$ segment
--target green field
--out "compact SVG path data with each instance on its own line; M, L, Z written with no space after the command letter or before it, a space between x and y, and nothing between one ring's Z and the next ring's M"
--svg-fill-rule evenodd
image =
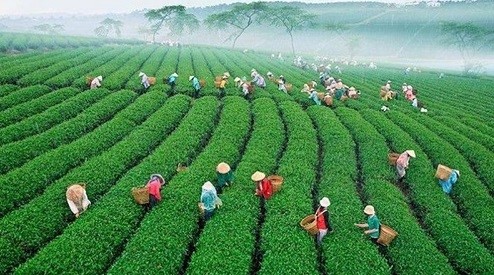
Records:
M337 101L332 108L317 106L300 91L304 83L317 79L317 71L299 69L286 62L268 58L271 53L239 51L200 46L167 47L156 45L97 45L68 39L73 42L58 42L14 55L0 54L0 272L8 274L389 274L494 274L494 106L492 77L468 78L451 74L439 79L437 72L414 72L405 76L401 69L380 67L375 71L363 66L342 66L342 74L331 74L363 92L359 100ZM229 82L225 97L218 97L213 82L215 76L227 71L234 77L249 77L252 67L264 75L269 71L284 76L295 88L287 95L270 82L265 90L256 89L252 100L244 99L240 91ZM221 194L224 205L206 225L200 222L197 206L202 183L215 180L215 166L222 161L231 163L236 181ZM381 220L400 234L387 249L378 249L353 224L364 219L362 208L373 203ZM322 196L329 196L331 219L335 232L325 238L323 248L317 250L314 239L298 225L301 219L312 213ZM149 213L135 203L130 188L144 184L152 173L161 173L168 183L162 191L163 201ZM429 113L421 113L402 98L386 104L392 109L384 114L378 88L391 79L395 90L404 82L413 85ZM285 180L281 191L261 207L249 175L257 170L283 176ZM68 185L86 181L92 206L76 220L67 205L64 193ZM395 184L395 168L387 164L387 154L391 151L401 152L412 148L416 153L403 184ZM438 163L459 169L462 175L450 196L444 194L433 174ZM207 82L199 98L194 98L188 75L196 75ZM141 88L138 75L140 70L158 78L158 84L145 91ZM161 79L175 71L179 75L176 95L171 93ZM102 88L88 91L85 77L103 75ZM175 169L180 162L188 165L188 171L178 173ZM0 41L0 45L11 44L14 38Z

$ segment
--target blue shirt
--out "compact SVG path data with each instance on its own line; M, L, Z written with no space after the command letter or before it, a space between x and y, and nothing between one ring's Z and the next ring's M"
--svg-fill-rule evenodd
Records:
M204 205L204 208L209 211L214 210L215 208L215 204L217 195L213 192L215 191L206 191L204 189L201 195L201 201Z
M192 85L195 90L200 90L201 87L200 86L199 80L195 77L192 80Z
M446 180L439 180L439 182L442 188L445 193L450 194L450 193L452 190L453 185L457 182L458 178L457 172L456 171L452 171L449 178Z

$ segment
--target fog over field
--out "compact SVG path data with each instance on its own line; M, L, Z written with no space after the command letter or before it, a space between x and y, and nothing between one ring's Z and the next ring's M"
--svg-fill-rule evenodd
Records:
M489 37L494 29L494 21L490 13L494 8L492 1L437 1L433 0L420 2L406 1L382 1L378 2L321 0L292 2L282 1L267 1L267 5L275 8L276 12L283 13L284 6L291 5L306 11L311 18L317 25L293 31L293 46L296 55L326 56L330 58L351 59L379 64L391 63L406 67L436 68L442 70L462 70L465 58L478 65L477 72L494 73L494 56L492 46L484 46L477 50L470 50L463 58L459 50L441 29L443 22L471 23L490 31ZM96 37L96 30L106 18L121 21L120 38L135 39L151 42L152 38L148 30L151 24L144 14L149 10L163 7L164 2L151 0L143 1L106 1L102 3L95 1L74 2L60 1L10 1L4 1L0 7L0 30L6 32L41 32L35 30L35 25L48 24L63 26L59 34ZM227 38L232 34L233 28L207 28L204 21L209 15L231 10L233 1L167 1L166 5L184 5L189 13L194 15L201 22L192 32L180 34L166 26L159 30L155 35L155 43L178 42L182 44L203 44L222 47L232 47L232 40ZM260 25L255 24L246 29L235 43L235 48L276 53L280 53L287 58L293 58L290 36L283 27L277 27L265 22ZM117 37L116 33L108 32L107 37ZM249 3L252 1L239 1Z

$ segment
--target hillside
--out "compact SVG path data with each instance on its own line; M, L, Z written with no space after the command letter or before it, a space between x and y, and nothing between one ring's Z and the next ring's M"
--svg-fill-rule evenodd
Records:
M336 63L343 71L330 74L362 92L359 99L335 100L332 107L319 106L300 90L304 84L318 77L318 72L293 67L290 61L271 60L268 53L199 46L170 47L159 45L105 45L89 47L83 44L79 46L32 50L21 54L0 56L0 198L0 273L5 274L77 273L94 274L328 274L494 274L494 179L492 159L494 155L493 78L467 78L451 73L439 79L436 71L413 71L405 75L402 70L378 65L377 69ZM220 196L224 204L207 223L202 222L197 206L202 184L207 181L216 182L215 166L222 161L230 163L235 175L234 181ZM269 80L265 89L255 88L251 98L246 100L230 80L223 96L219 96L214 84L214 77L228 71L232 77L249 77L252 67L264 75L269 71L278 76L282 73L293 88L289 94L279 91L277 85ZM324 195L330 198L331 222L335 230L325 238L321 250L298 222L314 212L318 202ZM365 221L362 210L367 203L374 205L381 222L392 227L399 234L389 247L376 247L354 223ZM168 183L162 189L162 201L150 211L135 203L130 189L145 184L152 173L160 173ZM255 195L251 175L257 170L284 177L282 189L263 204ZM413 86L428 112L420 112L401 96L386 103L379 98L379 88L389 79L397 92L404 81ZM77 220L68 208L65 196L66 187L77 182L85 182L91 205ZM444 193L434 175L438 163L461 170L461 176L450 195ZM397 184L395 167L388 165L388 152L402 152L410 149L416 152L403 181ZM206 83L198 97L194 97L188 75L196 75ZM144 91L138 76L140 70L158 79L157 84ZM102 87L89 90L85 77L103 75ZM162 80L173 72L178 72L177 89L173 92ZM177 171L177 164L188 166L186 171ZM390 108L389 112L379 111L383 104Z

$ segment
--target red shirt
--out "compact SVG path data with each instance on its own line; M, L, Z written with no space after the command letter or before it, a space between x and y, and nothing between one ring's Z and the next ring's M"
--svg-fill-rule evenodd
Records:
M161 196L160 192L161 184L159 180L155 179L156 180L149 181L147 184L148 190L150 195L153 195L157 200L161 200Z
M319 207L316 212L317 226L318 229L327 229L325 218L324 215L326 210L327 213L327 210L321 207Z
M269 199L271 196L273 192L272 185L271 181L265 178L260 182L257 183L256 194L259 195L263 196L265 199Z

